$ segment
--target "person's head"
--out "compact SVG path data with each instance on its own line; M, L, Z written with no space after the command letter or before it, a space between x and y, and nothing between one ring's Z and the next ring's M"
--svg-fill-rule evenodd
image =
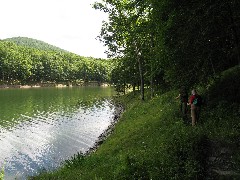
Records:
M194 88L192 91L192 95L196 95L197 93L197 92Z
M181 90L186 90L186 87L185 86L181 86Z
M186 92L186 87L185 86L181 86L180 91L180 92L184 93L182 92Z

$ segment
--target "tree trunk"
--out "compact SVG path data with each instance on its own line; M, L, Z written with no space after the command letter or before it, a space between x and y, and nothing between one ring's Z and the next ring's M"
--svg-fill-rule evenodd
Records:
M229 4L228 2L227 5L229 10L229 14L231 23L231 27L233 32L234 41L236 48L235 46L236 50L237 56L238 65L240 65L240 52L239 39L237 31L237 29L234 18L232 10L230 5Z
M139 56L138 54L137 57L139 67L140 81L140 86L141 96L141 100L144 100L144 79L142 66L142 62L140 57Z
M139 44L138 46L136 41L134 42L135 54L138 64L140 79L140 88L141 96L141 100L144 100L144 80L143 69L142 65L141 52L139 50Z
M133 94L135 95L136 88L136 84L134 82L133 87Z
M154 87L153 80L153 76L151 75L150 83L151 93L151 98L155 97L154 96ZM153 71L152 68L152 64L151 67L151 73Z
M153 66L152 59L151 60L150 64L151 62L151 74L150 79L151 77L150 81L151 93L151 98L155 97L154 96L154 90L153 75L154 75L153 72ZM155 53L153 53L154 45L154 41L153 34L151 34L151 54L150 52L151 57L150 58L153 58L153 54Z

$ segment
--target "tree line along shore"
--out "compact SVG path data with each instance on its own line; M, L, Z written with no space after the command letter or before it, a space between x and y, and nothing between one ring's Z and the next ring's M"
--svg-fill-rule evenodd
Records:
M15 88L32 88L49 87L71 87L88 86L99 86L103 87L112 86L108 83L102 83L96 82L92 81L94 82L86 82L75 84L70 83L66 84L62 83L58 84L60 83L37 83L33 85L0 85L0 89Z

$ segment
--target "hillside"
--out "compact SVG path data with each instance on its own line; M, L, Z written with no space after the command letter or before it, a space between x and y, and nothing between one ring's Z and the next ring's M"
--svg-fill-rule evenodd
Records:
M60 48L53 45L51 45L43 41L31 38L25 37L13 37L11 38L3 39L4 41L8 41L16 43L18 45L26 47L35 48L40 50L57 51L68 52L65 50Z
M0 40L0 61L1 65L0 70L0 85L20 85L30 85L45 82L72 83L79 84L79 82L88 82L90 81L107 82L109 78L109 74L112 67L112 63L105 61L92 58L83 57L76 54L67 52L61 49L57 49L43 42L26 38L14 38L10 40ZM14 40L26 45L19 45L12 41ZM88 69L86 74L86 68Z

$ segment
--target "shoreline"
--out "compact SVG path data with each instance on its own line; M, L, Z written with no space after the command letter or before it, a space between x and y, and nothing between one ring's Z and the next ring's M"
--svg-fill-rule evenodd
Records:
M93 86L108 87L112 85L108 83L99 83L93 82L89 82L87 83L79 84L75 85L69 84L69 85L58 83L60 84L54 83L39 83L32 85L0 85L0 89L13 89L17 88L16 89L20 88L25 89L32 88L36 88L53 87L59 88L68 87L80 87L89 86Z
M109 135L111 135L114 130L115 126L119 121L121 116L124 111L124 108L122 104L118 103L114 103L115 108L116 108L114 112L114 116L112 121L111 123L104 132L100 134L100 135L94 144L93 147L89 148L89 150L87 150L84 154L83 152L83 156L86 156L91 154L92 153L96 152L96 151L103 142L107 139Z

